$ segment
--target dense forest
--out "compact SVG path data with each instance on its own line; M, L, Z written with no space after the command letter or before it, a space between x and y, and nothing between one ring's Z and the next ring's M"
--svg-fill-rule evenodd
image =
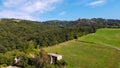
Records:
M24 20L14 19L0 19L0 64L14 65L13 62L8 62L10 61L17 56L24 56L24 59L29 59L27 58L25 53L29 52L27 51L32 51L32 49L41 49L39 48L50 46L61 43L69 40L76 39L81 36L91 33L95 33L96 31L96 29L103 28L120 28L120 20L110 19L95 18L91 19L80 19L73 21L66 21L54 20L41 22L35 21ZM27 62L32 60L27 60L22 63L17 65L23 66L23 68L25 68L26 65L32 65L31 63L27 64L29 63ZM8 57L8 55L10 56L12 57ZM45 63L47 63L46 61ZM33 68L32 66L31 68Z

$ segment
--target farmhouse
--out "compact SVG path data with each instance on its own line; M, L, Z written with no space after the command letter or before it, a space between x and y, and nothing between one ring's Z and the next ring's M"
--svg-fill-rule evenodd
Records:
M57 54L53 53L48 53L50 65L51 64L54 62L58 61L62 59L62 55Z

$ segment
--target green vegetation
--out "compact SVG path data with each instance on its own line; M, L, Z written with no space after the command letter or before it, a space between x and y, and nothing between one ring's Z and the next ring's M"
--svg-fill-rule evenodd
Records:
M109 37L105 37L106 39L105 38L106 41L99 40L93 39L95 40L89 40L90 38L87 39L81 38L83 40L77 40L79 36L80 37L91 33L95 33L96 31L96 29L103 28L119 28L120 26L120 20L108 19L96 18L92 18L94 19L80 19L73 21L65 21L55 20L42 22L25 20L13 19L0 19L0 66L6 66L13 65L18 66L24 68L33 68L37 67L41 68L41 67L45 68L47 67L51 67L50 63L49 65L46 58L45 60L45 58L47 53L43 51L41 52L42 51L39 52L40 49L44 47L48 47L48 52L50 51L50 52L53 51L64 55L63 57L64 59L53 64L52 65L53 68L56 66L60 68L66 66L66 64L68 64L68 67L76 68L77 67L82 67L87 68L87 66L93 68L99 66L97 67L105 68L104 64L105 66L106 64L106 68L112 66L112 68L117 68L119 59L118 61L117 59L119 55L119 51L115 50L119 48L114 47L111 48L111 45L117 46L119 47L119 34L116 34L119 31L114 32L113 34L115 33L116 35L112 37L111 34L109 38L115 38L111 40L114 41L114 43L110 42L112 41L106 38L108 38ZM75 39L78 41L72 41L66 44L63 44L63 46L58 46L54 50L49 51L49 47L55 45L74 39ZM14 58L22 59L16 64ZM112 35L111 31L106 30L109 32L107 34L111 33ZM113 58L112 61L110 61L110 58ZM98 39L100 37L98 34ZM105 32L107 31L103 31L103 33ZM104 56L103 57L103 58L100 57ZM99 33L99 31L97 32L98 33ZM108 46L109 43L109 48ZM93 59L88 59L91 58ZM75 62L77 61L78 63ZM99 62L98 60L99 58Z
M114 28L115 29L111 28L108 29L107 27L106 29L102 29L96 30L98 31L94 34L90 34L86 36L84 36L80 39L83 41L92 42L99 43L108 44L114 46L120 47L120 29L116 29Z
M81 27L77 27L76 25L62 26L49 24L35 21L24 20L8 19L1 19L0 24L0 59L0 65L7 65L5 66L12 65L19 66L23 68L33 68L37 66L33 60L31 59L33 58L28 56L31 54L36 56L37 54L38 50L36 49L41 49L43 47L47 47L53 45L70 40L79 37L77 36L82 36L82 35L95 32L95 30L91 26L93 25ZM17 57L17 58L21 58L21 61L17 64L15 64L15 60L13 60ZM41 60L36 61L39 62L36 64L43 64L45 68L47 63L47 62L40 62ZM58 62L59 67L60 66L64 66L64 62L62 62L64 61ZM20 53L19 57L17 54L17 53L19 54ZM42 65L38 66L41 68ZM44 58L43 60L45 61ZM38 57L34 57L36 58ZM29 63L30 62L32 63Z
M61 26L61 27L57 25L55 25L44 23L39 22L35 21L21 20L17 21L13 19L2 19L0 22L0 53L4 53L8 51L16 50L17 48L17 50L26 52L27 51L25 50L30 51L29 47L31 47L34 49L38 49L42 47L54 45L59 43L67 41L76 38L74 37L82 36L82 35L95 32L95 30L93 30L93 27L90 27L93 25L81 27L76 27L76 25L66 26ZM31 45L31 44L33 45L32 47ZM32 43L30 42L32 41Z
M116 46L116 44L120 43L116 41L120 41L120 29L100 29L96 32L98 33L92 34L85 36L82 37L77 40L74 40L67 42L59 44L60 45L52 46L44 49L48 52L52 52L56 53L61 54L63 55L63 59L66 60L66 61L68 64L67 68L119 68L120 66L120 50L118 50L114 48L104 45L105 44L106 44L110 45ZM106 37L110 39L109 40L114 40L112 44L111 43L111 41L109 43L108 39L106 39ZM104 43L104 44L100 44L103 43ZM118 39L115 39L116 38ZM117 42L114 42L115 41Z

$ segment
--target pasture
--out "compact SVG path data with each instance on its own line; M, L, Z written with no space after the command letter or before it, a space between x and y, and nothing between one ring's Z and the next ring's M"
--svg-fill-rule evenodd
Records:
M81 37L77 40L73 40L59 44L45 48L44 49L48 52L52 52L57 53L63 55L63 59L68 63L67 68L120 68L120 49L119 51L120 43L120 29L110 29L104 28L106 29L98 29L96 33L95 34L91 34ZM117 47L119 49L116 49ZM105 46L108 45L110 46ZM114 48L115 46L116 48ZM112 46L114 47L111 47Z

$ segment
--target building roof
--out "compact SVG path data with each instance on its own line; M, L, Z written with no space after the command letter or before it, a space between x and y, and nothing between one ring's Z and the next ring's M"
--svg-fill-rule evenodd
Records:
M56 57L58 57L63 56L58 54L52 53L48 53L48 55Z
M19 68L21 67L11 66L7 66L7 67L4 68Z

